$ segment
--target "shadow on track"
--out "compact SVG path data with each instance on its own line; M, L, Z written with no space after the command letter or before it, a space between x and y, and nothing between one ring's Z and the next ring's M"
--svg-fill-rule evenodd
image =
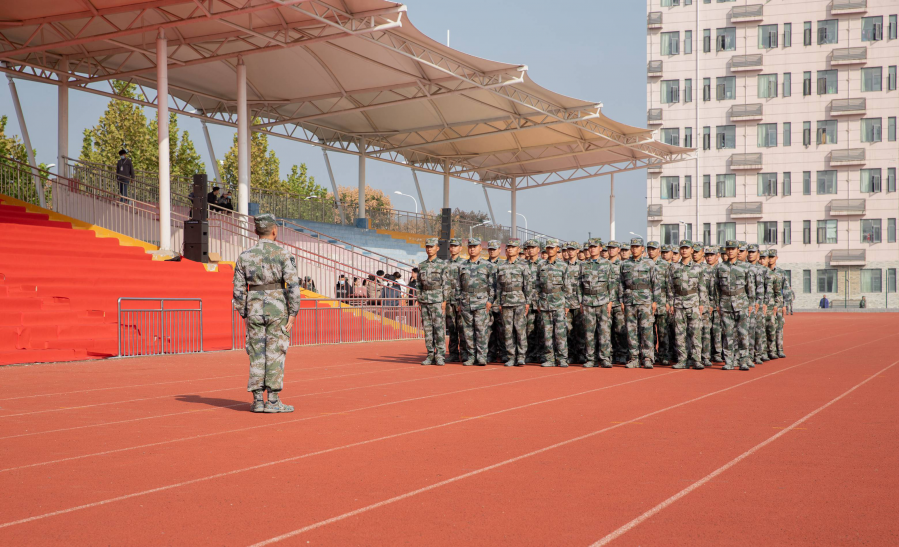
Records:
M237 411L246 412L250 410L251 405L251 401L241 401L229 399L205 397L198 395L180 395L175 398L181 402L200 404L216 407L225 408Z

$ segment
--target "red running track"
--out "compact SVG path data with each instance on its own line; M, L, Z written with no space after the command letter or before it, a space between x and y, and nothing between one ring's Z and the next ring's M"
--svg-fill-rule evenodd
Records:
M406 342L292 348L283 398L298 408L292 415L252 415L245 390L246 355L235 352L0 368L0 541L0 545L183 545L855 545L899 545L899 483L896 391L899 387L898 316L891 314L827 314L801 314L787 318L787 357L748 371L692 370L561 369L486 367L421 367L422 343Z

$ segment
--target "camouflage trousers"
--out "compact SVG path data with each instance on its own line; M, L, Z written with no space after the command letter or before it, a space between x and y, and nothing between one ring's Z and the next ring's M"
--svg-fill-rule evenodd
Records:
M544 343L545 345L543 363L553 363L555 362L567 364L568 356L568 347L567 340L568 336L567 327L567 317L564 309L558 309L556 310L540 310L540 315L543 322Z
M654 315L650 304L642 305L625 305L626 332L628 341L628 361L640 360L642 364L648 361L651 365L654 361L655 342L654 337Z
M675 308L674 313L675 335L674 339L677 364L681 365L702 363L702 316L698 307L693 308Z
M737 366L748 364L749 356L749 316L748 311L741 311L731 312L722 310L723 337L725 338L724 349L724 360L726 365Z
M717 311L706 308L702 316L702 360L703 364L711 363L712 357L720 358L722 350L720 316Z
M611 316L606 305L599 306L585 306L583 312L583 321L585 332L585 364L595 364L597 349L599 354L599 361L601 365L611 365Z
M753 342L754 340L754 348L756 363L760 362L763 355L767 358L768 350L766 331L766 315L760 306L760 309L752 315L755 328Z
M424 332L425 344L428 355L433 357L442 362L444 358L446 344L445 340L446 322L444 311L442 309L442 303L434 304L421 304L421 319Z
M782 335L783 331L784 318L784 314L777 314L775 310L769 310L765 317L766 329L766 333L767 351L769 355L776 355L783 352L783 339Z
M531 307L527 319L527 343L528 353L525 359L530 362L538 362L542 360L544 351L543 320L539 311Z
M611 319L611 337L613 358L617 361L624 361L628 354L628 340L625 313L619 305L614 305L612 310Z
M527 336L528 314L525 313L525 306L521 305L517 306L502 306L502 312L504 343L507 360L515 360L516 363L524 363L527 355L528 341Z
M674 349L672 339L669 335L671 332L670 321L673 317L667 313L667 311L655 314L654 323L654 328L657 345L656 356L660 361L665 362L673 360L674 356Z
M280 392L282 388L286 354L290 341L289 333L285 330L288 317L284 315L279 317L257 316L250 316L246 318L246 351L249 357L250 365L248 391L256 391L267 389L271 392Z
M468 353L465 344L462 321L461 307L454 303L447 303L446 312L446 336L449 340L448 361L455 361L459 359L466 360Z
M488 350L488 362L506 361L506 352L504 328L503 314L494 307L489 314L489 322L488 327L489 331Z
M583 363L585 351L585 332L583 320L583 314L578 303L575 307L569 308L566 319L568 332L568 346L569 362L576 363Z
M465 348L464 362L487 363L487 357L488 341L489 331L488 327L489 319L489 313L486 309L472 310L467 310L462 308L462 322L464 337Z

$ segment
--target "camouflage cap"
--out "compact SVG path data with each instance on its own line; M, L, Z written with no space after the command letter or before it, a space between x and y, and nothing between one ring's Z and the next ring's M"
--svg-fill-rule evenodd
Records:
M718 249L718 253L721 254L725 254L726 252L726 247L724 246L719 246Z
M449 241L449 245L452 246L460 246L461 244L462 243L460 238L451 238Z
M741 251L746 251L747 249L747 243L744 241L739 241L738 244L739 242L738 250Z
M476 237L473 237L468 239L468 243L467 244L469 247L481 245L482 243L480 239Z
M666 252L673 252L673 249L671 245L667 244L661 246L661 250L663 253Z
M559 246L559 242L557 239L551 238L552 239L547 239L544 245L544 248L558 248Z
M718 252L716 248L715 247L707 246L704 250L705 254L715 254Z
M267 230L273 227L277 226L277 220L274 215L268 213L264 213L254 217L254 222L256 227L263 230Z
M620 248L620 243L614 240L610 241L606 244L607 249L608 248Z
M757 244L750 244L747 246L747 250L750 252L758 252L759 250L759 248Z
M536 239L530 239L526 241L525 246L526 248L535 247L539 248L541 246L540 245Z
M683 239L685 240L681 240L679 244L679 248L687 247L691 247L692 249L693 244L691 240Z
M438 238L427 238L425 242L425 246L435 246L439 245L439 241Z
M739 246L739 242L735 240L726 240L724 247L727 248L738 248Z
M490 240L489 242L488 240L488 244L487 248L493 250L500 249L502 245L500 241L496 240Z
M634 237L636 238L632 238L630 242L630 246L644 246L644 242L643 238L639 237Z
M694 243L692 247L693 251L696 252L705 252L703 247L701 243Z
M585 241L582 246L582 250L587 250L589 247L589 240L587 241Z
M660 249L661 247L659 242L654 240L650 240L652 241L647 242L646 246L647 248Z
M600 247L602 246L602 242L601 238L590 238L588 241L588 246L591 247Z
M521 245L521 240L518 238L509 238L507 241L506 246L509 247L520 247Z
M768 254L769 257L777 257L777 250L775 249L769 249L767 254Z
M566 249L574 249L576 250L580 248L580 244L578 242L574 241L568 241L566 245Z

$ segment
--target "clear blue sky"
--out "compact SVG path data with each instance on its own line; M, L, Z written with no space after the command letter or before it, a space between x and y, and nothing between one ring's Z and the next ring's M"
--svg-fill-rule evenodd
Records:
M603 113L618 121L636 126L645 126L645 2L615 2L604 0L557 0L551 3L534 0L518 0L513 10L506 10L510 3L496 0L456 0L444 2L407 0L410 18L420 30L444 43L447 29L451 29L451 46L467 53L504 62L527 64L532 80L561 94L604 104ZM609 177L599 178L519 192L518 210L528 218L530 228L563 238L584 241L588 233L608 239ZM38 161L56 163L56 87L17 80L17 87ZM645 235L646 217L645 170L616 175L617 238L626 239L631 231ZM415 195L414 184L410 170L370 160L367 167L368 184L390 194L396 208L414 210L410 199L392 194L396 190ZM70 155L78 157L84 128L94 125L106 107L107 99L73 90L70 95ZM270 144L281 160L282 177L292 164L305 162L318 182L329 188L328 175L319 149L284 140L270 139ZM467 210L488 210L481 187L453 179L451 189L451 204ZM354 186L357 179L357 158L330 153L338 185ZM423 173L419 177L427 207L436 211L442 202L442 177ZM488 190L498 222L509 225L510 194L504 191ZM182 117L178 126L189 131L197 149L211 168L199 121ZM20 135L8 87L0 85L0 113L9 116L8 134ZM221 158L231 145L233 134L229 128L209 125L217 157Z

